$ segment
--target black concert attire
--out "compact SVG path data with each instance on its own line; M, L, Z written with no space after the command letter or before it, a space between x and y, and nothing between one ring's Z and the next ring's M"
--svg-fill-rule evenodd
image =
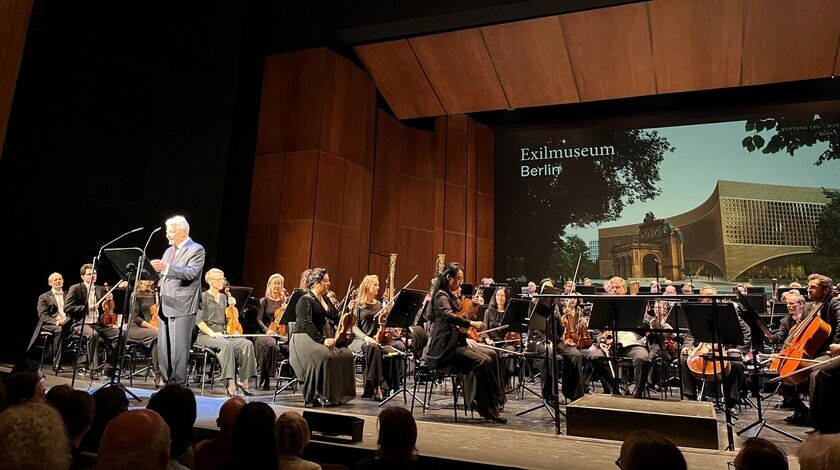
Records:
M72 327L73 322L66 313L64 309L67 295L66 291L55 291L51 289L38 297L37 310L39 317L40 331L45 331L52 334L52 339L53 369L57 370L60 366L64 341L69 334ZM58 325L60 320L63 325Z
M339 315L333 304L324 296L327 310L311 291L300 298L295 308L296 320L289 342L290 361L299 379L303 381L303 395L307 404L315 404L319 396L333 404L344 404L355 398L355 366L352 352L344 345L337 343L332 350L323 344L327 338L324 333L328 318L333 318L337 323Z
M385 354L389 349L387 345L404 352L406 346L400 341L393 341L389 345L371 344L365 338L374 338L379 328L378 318L374 318L375 314L381 310L382 306L377 302L371 304L361 303L356 307L357 323L352 329L356 336L349 347L353 354L364 356L364 366L363 370L364 382L363 398L373 397L376 388L380 386L383 392L399 388L400 375L399 374L398 361L386 360Z
M137 291L136 296L136 313L132 319L134 324L129 329L127 341L128 344L139 344L148 349L150 353L152 362L152 368L156 383L160 382L161 376L158 360L158 350L157 346L158 332L156 328L143 326L143 322L150 323L152 319L151 311L151 307L156 304L156 297L154 292L145 292Z
M507 400L498 374L499 368L499 358L495 351L487 348L470 348L466 343L466 335L460 333L459 327L470 327L470 321L458 316L457 312L461 310L461 302L445 288L435 293L430 311L430 338L428 348L424 358L426 365L432 369L447 370L454 369L468 375L465 381L464 391L467 402L485 418L490 419Z
M495 308L488 306L484 315L484 322L488 330L500 327L504 316L505 311L499 311ZM504 383L508 383L512 377L516 376L516 362L513 356L509 355L505 358L505 364L502 364L503 369L502 373L504 377ZM487 333L485 337L490 339L495 342L498 341L504 341L505 334L505 330L497 330ZM515 343L502 343L496 346L509 351L514 351L519 344Z
M679 356L679 346L676 339L676 333L660 333L652 332L647 335L647 341L649 353L649 358L652 364L650 370L649 380L651 384L659 384L662 378L667 379L670 364ZM663 325L658 318L654 317L648 322L650 329L666 329L665 324L674 329L675 315L669 315ZM655 367L657 359L661 359L660 367ZM666 335L671 335L671 341L666 343ZM672 346L675 349L667 349Z
M556 348L558 367L562 367L563 372L561 392L568 400L575 400L584 396L584 379L583 370L584 358L582 353L576 346L569 346L562 341L564 332L560 318L560 305L558 304L552 317L554 324L554 330L557 334L557 338L552 341ZM542 397L548 400L553 399L553 390L554 368L548 367L548 362L543 360L540 364L541 373L540 378ZM581 318L582 310L578 309L577 318Z
M71 286L66 296L64 310L74 321L72 335L78 335L81 327L81 319L85 319L84 330L82 334L88 345L88 368L94 370L99 369L98 345L101 339L105 346L107 356L112 353L119 335L119 330L115 327L104 326L101 322L102 312L101 304L97 306L96 302L106 295L107 291L103 286L94 286L92 295L88 295L88 284L83 282ZM106 361L105 369L110 369L110 361Z
M247 380L256 375L256 361L253 344L249 339L242 337L227 337L217 338L209 336L199 328L195 344L217 350L217 355L221 368L220 379L235 379L237 364L239 368L239 380ZM218 302L210 292L206 291L201 294L200 308L195 319L197 325L203 321L213 332L226 333L226 320L225 311L228 306L228 296L220 292Z
M276 376L277 367L278 361L282 361L288 354L288 346L281 346L278 342L281 336L266 336L255 338L257 362L260 372L258 386L267 387L271 379ZM284 301L271 299L267 296L260 299L256 314L256 325L259 333L267 334L270 324L275 320L275 312L284 306Z
M740 402L741 393L746 387L745 366L743 360L728 361L731 367L729 374L723 377L723 389L726 406L732 408ZM687 362L688 356L681 354L679 359L683 396L692 399L697 397L697 385L700 380L693 375L689 369ZM745 341L734 349L727 350L727 356L740 359L746 356L750 351L751 344L751 333L748 325L738 315L738 319ZM683 335L684 340L683 348L691 348L695 346L693 336L690 332Z

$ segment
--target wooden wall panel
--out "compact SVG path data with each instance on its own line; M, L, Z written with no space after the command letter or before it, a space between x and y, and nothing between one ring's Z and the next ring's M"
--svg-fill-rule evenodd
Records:
M375 82L377 87L391 108L400 119L404 119L425 116L439 116L445 113L408 41L400 40L355 47L354 49Z
M366 74L347 60L335 54L329 54L326 59L325 94L320 149L347 159L360 165L364 165L366 157L372 151L375 133L376 97L375 87Z
M311 267L325 267L331 274L331 281L337 283L342 283L342 279L338 275L338 268L340 259L341 239L341 227L338 225L315 220L313 226L311 256L310 263Z
M495 160L494 137L494 133L492 128L481 124L475 123L476 131L476 142L478 161L478 191L487 194L494 194L494 164Z
M501 86L479 29L469 29L408 39L446 112L452 114L509 108L508 103Z
M832 75L837 54L840 31L840 3L835 0L812 0L801 2L792 2L785 0L746 0L746 16L743 52L743 84L748 85L828 77Z
M402 227L429 230L434 230L434 202L435 184L434 180L423 179L402 175L400 178L400 204L399 225Z
M361 241L360 232L346 227L341 227L338 232L340 237L340 251L338 261L338 268L336 278L341 280L343 287L336 286L333 290L340 289L346 289L346 284L352 277L357 285L361 281L360 275L367 271L359 269L360 254L358 248Z
M345 187L345 160L325 152L319 152L317 187L315 209L315 219L337 225L342 223L342 213L344 205Z
M267 154L260 155L255 158L251 196L251 202L249 214L249 223L276 223L280 214L283 173L285 162L285 154Z
M481 193L477 193L477 219L476 236L481 238L494 239L494 222L495 218L494 211L494 196ZM499 217L506 218L511 218L517 216L514 214L503 214Z
M579 100L576 86L558 16L541 18L480 28L510 105L514 108L551 105L575 102Z
M269 275L276 271L276 264L278 223L249 223L246 238L246 244L244 266L242 281L244 286L258 286L263 284Z
M466 179L467 153L469 150L469 117L462 115L457 116L451 116L447 118L446 132L445 163L445 179L447 183L466 185Z
M443 251L446 255L446 262L457 262L463 265L465 262L465 256L466 244L465 237L463 233L444 232L443 237L444 242ZM465 278L465 282L472 282L471 279L473 279L474 273L470 269Z
M378 160L375 170L373 184L373 195L370 251L381 253L390 253L395 249L397 242L397 226L395 222L399 220L400 203L399 180L399 171Z
M405 144L402 149L401 172L403 174L431 180L435 178L435 134L429 132L408 127L404 128L404 140Z
M313 219L315 211L318 152L316 151L287 153L284 171L281 196L281 208L280 219L284 220L305 219Z
M345 160L343 164L345 168L344 192L341 200L335 202L342 205L341 218L341 225L356 231L361 231L363 226L369 225L369 219L366 225L363 223L364 215L363 205L365 200L365 191L366 173L362 167L353 163ZM370 197L367 197L367 203L370 204Z
M293 281L292 286L296 285L301 272L310 267L310 255L312 250L313 230L313 219L300 219L298 220L282 220L278 223L277 232L277 242L276 261L277 271Z
M371 246L371 226L372 212L373 190L373 177L372 172L364 171L363 186L363 191L361 209L360 234L360 243L358 248L359 256L359 275L370 272L369 259L369 254Z
M418 230L400 227L399 231L398 254L395 284L399 289L416 274L420 276L410 287L414 289L426 289L430 286L428 281L433 273L435 254L433 245L434 241L433 232L424 230Z
M493 277L495 267L494 264L494 241L491 239L481 238L477 238L476 242L477 262L477 270L478 279L485 277ZM496 279L497 282L504 282L500 279Z
M840 75L840 44L838 44L838 50L836 56L836 61L833 74L835 76Z
M631 4L576 13L560 16L577 83L581 100L586 101L656 94L647 10L645 3Z
M656 1L648 3L658 89L659 93L665 93L738 86L740 82L744 0L684 0L680 1Z
M263 86L260 109L256 154L276 153L317 149L320 141L324 96L324 72L327 53L327 49L317 49L267 57L264 65Z
M444 231L465 234L467 203L467 192L464 186L455 185L446 183L445 188L445 200Z
M21 59L29 23L30 14L32 9L32 0L5 0L0 3L0 154L2 154L8 122L10 112Z
M403 125L387 113L379 109L377 122L375 159L383 162L387 164L399 172L402 158Z

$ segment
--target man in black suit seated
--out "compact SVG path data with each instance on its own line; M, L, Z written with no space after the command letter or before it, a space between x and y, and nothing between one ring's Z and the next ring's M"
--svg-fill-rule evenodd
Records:
M61 355L63 343L63 339L67 336L72 323L64 310L66 293L63 289L64 278L60 273L54 272L48 277L49 290L38 297L37 308L39 319L39 327L35 329L33 339L30 343L30 347L41 330L52 333L53 369L56 373L60 372Z

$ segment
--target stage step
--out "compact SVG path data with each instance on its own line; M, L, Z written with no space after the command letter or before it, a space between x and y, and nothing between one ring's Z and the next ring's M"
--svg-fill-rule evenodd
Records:
M634 432L645 429L664 434L680 446L713 449L719 449L715 411L712 403L684 400L680 401L658 400L650 400L600 394L590 394L567 405L567 434L571 436L589 437L621 441Z

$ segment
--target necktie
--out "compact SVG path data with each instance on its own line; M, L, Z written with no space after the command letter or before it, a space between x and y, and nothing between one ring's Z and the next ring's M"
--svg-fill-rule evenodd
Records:
M170 264L174 262L177 255L178 249L178 247L174 245L172 255L170 262Z

